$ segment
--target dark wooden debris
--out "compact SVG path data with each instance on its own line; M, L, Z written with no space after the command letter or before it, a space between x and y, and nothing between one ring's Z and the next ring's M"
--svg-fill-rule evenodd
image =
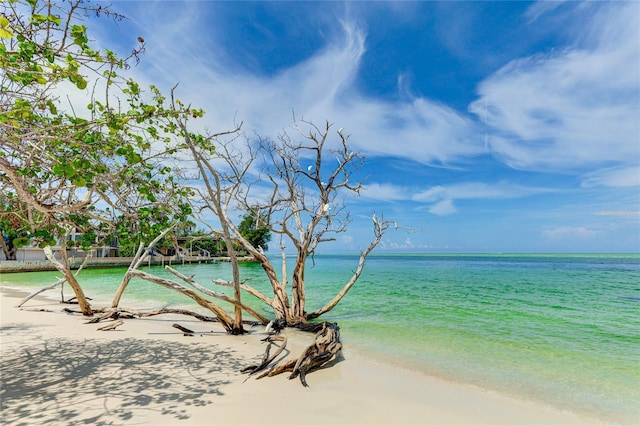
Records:
M180 325L180 324L175 323L171 326L180 330L184 333L184 336L188 336L190 337L194 336L194 331L190 329Z

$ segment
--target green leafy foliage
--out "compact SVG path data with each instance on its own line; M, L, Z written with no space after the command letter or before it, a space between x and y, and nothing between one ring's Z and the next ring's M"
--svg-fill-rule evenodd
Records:
M52 245L72 229L83 235L78 245L86 249L114 236L126 241L150 240L172 223L186 220L191 213L188 197L190 191L180 185L166 159L178 149L181 128L177 123L202 116L204 112L170 102L155 85L145 89L125 75L131 61L136 61L142 46L129 57L120 57L115 51L95 49L91 44L89 31L82 21L99 7L81 0L58 2L54 0L13 0L0 3L0 175L0 191L4 194L0 208L0 231L12 245ZM80 96L90 96L86 114L83 108L71 108L59 100L59 84L71 81ZM102 92L87 93L87 87L105 87ZM108 9L100 5L100 14L109 14ZM115 98L119 108L112 107Z
M13 38L13 33L9 28L9 22L7 18L3 16L0 16L0 38L9 39Z
M266 226L267 222L266 216L260 215L257 211L253 210L246 213L238 227L240 233L253 247L257 248L262 247L263 250L268 251L268 243L271 239L271 233L268 227Z

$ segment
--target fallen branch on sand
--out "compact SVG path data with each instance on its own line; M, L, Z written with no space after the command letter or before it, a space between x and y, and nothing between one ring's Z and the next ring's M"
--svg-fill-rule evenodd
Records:
M184 333L184 337L185 336L193 337L195 333L194 331L190 329L180 325L176 323L172 324L173 325L171 326L180 330Z
M36 296L44 292L45 291L52 289L66 281L66 278L59 278L56 282L50 285L40 289L30 294L20 301L20 303L16 306L19 308L21 307L27 302Z
M150 311L139 311L128 308L98 308L94 309L94 313L101 313L102 315L93 318L86 323L97 323L107 319L130 318L142 318L165 314L174 314L190 316L204 322L217 322L218 318L203 315L195 312L183 309L167 308L163 308ZM70 313L79 313L66 308L63 310Z
M100 331L104 331L113 330L119 326L124 324L124 321L122 320L118 320L114 322L105 326L101 327L96 330Z
M23 299L21 301L16 307L22 307L25 303L43 292L54 288L59 285L63 285L67 278L61 277L54 283L50 285L36 291L32 293ZM76 278L85 266L90 257L88 255L75 273L74 275ZM61 287L61 301L64 302L63 290Z
M22 310L29 312L55 312L53 311L48 309L42 308L23 308Z

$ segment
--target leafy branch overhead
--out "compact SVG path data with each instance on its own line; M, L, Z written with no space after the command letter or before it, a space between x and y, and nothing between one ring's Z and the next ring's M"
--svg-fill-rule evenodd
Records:
M138 83L126 77L126 71L144 49L144 40L140 39L127 57L121 57L109 49L100 50L92 48L88 31L82 21L87 15L98 14L122 19L106 8L78 0L69 2L33 1L5 1L0 6L0 87L0 223L3 233L13 235L8 245L17 246L37 242L42 246L53 245L72 229L86 234L83 245L87 246L114 236L127 237L131 232L144 239L155 236L171 222L185 220L192 211L187 199L189 191L178 182L166 159L176 150L177 118L192 119L202 117L203 111L185 107L168 106L166 99L157 87L151 86L145 92ZM73 97L90 99L84 106L66 102ZM86 313L90 312L88 305L83 303Z

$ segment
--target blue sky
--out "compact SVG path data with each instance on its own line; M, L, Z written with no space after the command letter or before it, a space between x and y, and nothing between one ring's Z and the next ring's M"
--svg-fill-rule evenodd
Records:
M274 137L291 123L292 112L321 124L326 118L351 136L352 147L366 156L366 188L361 197L347 201L354 218L350 231L324 247L323 252L356 251L369 245L371 212L384 213L385 218L414 229L390 229L376 252L640 252L640 2L510 2L506 1L362 2L320 2L114 1L113 8L130 18L124 22L101 21L90 28L97 42L127 53L143 35L148 45L141 64L132 71L140 82L154 83L166 90L179 82L179 97L205 109L209 129L228 130L235 119L244 121L244 131Z

